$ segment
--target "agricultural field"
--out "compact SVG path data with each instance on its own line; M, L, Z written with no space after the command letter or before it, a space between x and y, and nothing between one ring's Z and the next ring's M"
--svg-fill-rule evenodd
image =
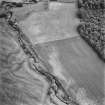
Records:
M19 44L16 34L6 23L2 18L0 21L0 105L67 105L57 99L57 103L55 104L50 103L51 100L48 95L49 83L48 79L39 74L35 69L33 65L38 65L39 69L43 71L42 74L46 74L47 71L51 77L53 74L60 82L69 95L71 97L79 103L79 105L103 105L104 95L104 84L105 62L102 61L97 54L86 42L80 35L77 30L77 26L80 24L80 20L76 17L77 9L75 2L70 3L56 2L50 2L47 9L45 8L46 2L39 2L38 4L24 7L19 9L15 8L13 18L17 18L17 21L19 26L26 37L31 41L33 50L39 55L39 57L44 61L44 65L41 65L43 62L39 65L33 61L31 55L27 56L33 51L29 53L30 49L29 47L24 47L22 48ZM76 104L69 104L72 105L78 105ZM24 51L25 48L27 49Z

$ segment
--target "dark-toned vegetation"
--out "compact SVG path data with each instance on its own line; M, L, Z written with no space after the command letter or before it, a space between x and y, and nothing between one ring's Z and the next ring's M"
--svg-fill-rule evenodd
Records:
M105 5L104 0L78 0L77 7L78 7L77 18L79 18L81 23L78 25L77 30L77 31L83 39L85 39L86 42L96 51L100 58L105 61Z

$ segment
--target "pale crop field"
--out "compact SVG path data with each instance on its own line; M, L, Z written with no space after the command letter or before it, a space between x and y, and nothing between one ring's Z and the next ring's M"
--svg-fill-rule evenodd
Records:
M24 31L27 35L30 35L30 37L33 43L35 44L37 43L41 43L51 41L65 39L72 37L78 36L78 34L76 32L76 25L79 24L79 20L75 17L76 7L75 9L75 4L69 3L70 4L64 3L58 3L54 2L49 4L49 10L40 12L34 12L24 21L23 21L20 23Z

